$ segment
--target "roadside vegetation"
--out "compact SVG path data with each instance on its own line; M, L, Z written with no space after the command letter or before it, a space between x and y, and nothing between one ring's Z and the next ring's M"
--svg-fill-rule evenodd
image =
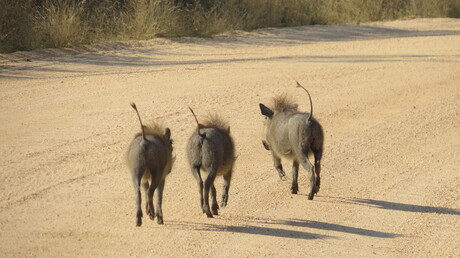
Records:
M205 37L230 30L250 30L266 27L277 27L322 24L359 23L363 22L418 17L460 17L460 1L456 0L0 0L0 52L6 53L15 51L57 47L69 47L98 42L114 40L147 39L158 37L200 36Z

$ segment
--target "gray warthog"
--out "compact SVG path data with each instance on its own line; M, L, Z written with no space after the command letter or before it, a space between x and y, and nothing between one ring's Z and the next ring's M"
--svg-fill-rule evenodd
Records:
M200 199L200 204L203 212L211 219L213 215L218 215L218 211L219 207L216 198L216 190L214 186L214 181L217 176L223 176L224 183L223 188L221 207L226 207L228 200L228 193L231 181L235 158L234 151L234 144L230 134L230 127L221 119L214 115L210 115L207 121L200 124L191 108L189 108L195 118L197 125L197 129L188 140L187 149L188 160L193 174L199 187ZM202 170L208 173L204 183L204 188L200 172ZM209 191L211 191L212 208L212 214L209 205Z
M141 126L141 133L136 134L129 147L127 155L127 163L132 176L136 198L136 206L137 210L136 221L136 226L141 226L143 214L141 207L141 197L140 186L142 185L145 195L146 211L152 221L156 215L158 224L163 224L162 203L162 198L166 175L170 173L175 159L172 154L173 148L172 146L171 133L169 128L164 129L160 126L156 124L145 126L143 125L136 106L133 102L131 104L138 116ZM153 205L153 195L155 191L156 199L155 208Z
M264 135L265 139L261 142L267 150L271 150L275 167L280 177L285 179L285 173L283 170L280 156L293 161L291 193L296 194L298 190L298 174L299 162L309 174L310 182L310 187L308 199L312 200L315 194L319 191L320 185L320 180L321 160L323 149L323 131L319 122L312 117L313 107L310 95L306 89L297 82L297 87L303 88L309 96L311 113L304 113L297 111L298 105L294 103L284 95L273 98L273 108L271 109L260 103L261 114L265 116L264 129ZM314 169L308 158L310 152L314 154L315 164Z

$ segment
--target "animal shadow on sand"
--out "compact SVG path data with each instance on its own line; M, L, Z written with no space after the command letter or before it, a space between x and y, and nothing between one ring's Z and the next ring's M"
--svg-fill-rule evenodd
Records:
M351 198L346 200L348 202L360 205L368 206L382 209L393 210L421 213L434 213L454 215L460 215L460 210L456 209L442 207L438 207L419 205L408 204L378 200L370 199Z
M232 226L234 225L219 225L207 223L202 223L182 221L171 221L169 224L173 227L177 227L177 229L184 230L208 231L215 232L237 233L254 235L269 236L285 238L296 239L301 239L310 240L317 239L332 238L329 236L315 233L311 233L297 230L286 229L276 228L266 226L250 225Z
M260 223L284 225L295 227L300 227L324 230L329 231L333 231L364 236L374 237L379 238L393 238L400 237L403 235L391 233L373 230L356 227L347 226L338 224L309 220L292 218L285 220L271 220L256 218L251 219Z
M243 220L243 225L239 226L215 225L215 224L178 221L171 222L171 225L178 226L182 229L205 231L228 232L269 236L286 238L301 239L317 239L334 238L334 236L322 234L305 232L305 228L318 229L328 231L333 231L364 236L380 238L393 238L400 237L403 235L391 233L336 224L324 222L292 218L285 220L277 220L262 218L251 217ZM279 228L273 228L274 225L291 227L291 229Z

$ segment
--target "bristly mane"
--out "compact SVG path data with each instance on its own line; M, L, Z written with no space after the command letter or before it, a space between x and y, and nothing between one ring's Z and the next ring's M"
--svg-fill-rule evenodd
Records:
M229 127L228 123L222 119L219 115L215 114L209 114L207 118L204 120L202 124L204 127L213 128L219 129L223 131L227 131Z
M153 121L149 121L147 125L144 125L144 134L147 135L153 135L160 136L160 139L166 144L168 144L163 138L162 136L164 135L165 129L163 126ZM128 162L129 148L128 148L125 154L125 161ZM141 136L142 136L142 132L139 132L134 135L134 138Z
M164 132L165 132L165 128L161 125L153 121L152 121L145 125L144 126L144 133L147 135L152 135L163 136ZM140 132L135 134L135 138L142 135L142 133Z
M282 94L277 96L272 99L273 107L274 110L278 112L296 112L298 109L298 105L294 103L293 99L285 94Z

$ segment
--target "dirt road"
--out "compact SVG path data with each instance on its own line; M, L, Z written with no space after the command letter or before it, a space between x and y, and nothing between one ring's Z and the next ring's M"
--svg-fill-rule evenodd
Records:
M460 256L460 55L460 19L416 19L412 20L355 25L298 27L231 33L212 38L168 39L100 45L77 49L53 49L0 56L0 252L2 257L26 256L201 257L205 256L242 257L372 256L417 257ZM281 181L273 167L270 154L261 144L261 115L257 104L268 103L275 94L286 93L294 97L303 111L309 111L308 99L303 91L295 88L295 79L309 89L314 103L314 115L323 125L326 134L321 190L312 202L306 199L307 182L305 170L299 171L299 195L289 194L291 164L283 162L289 180ZM196 124L187 107L192 106L200 119L215 110L230 122L238 156L231 188L228 206L211 220L201 213L196 183L186 163L185 145ZM134 100L145 120L156 118L171 128L177 160L166 182L163 207L165 225L159 225L145 217L143 227L135 228L135 208L133 188L124 160L126 147L139 128L137 117L129 105ZM218 178L216 187L220 196L222 180Z

